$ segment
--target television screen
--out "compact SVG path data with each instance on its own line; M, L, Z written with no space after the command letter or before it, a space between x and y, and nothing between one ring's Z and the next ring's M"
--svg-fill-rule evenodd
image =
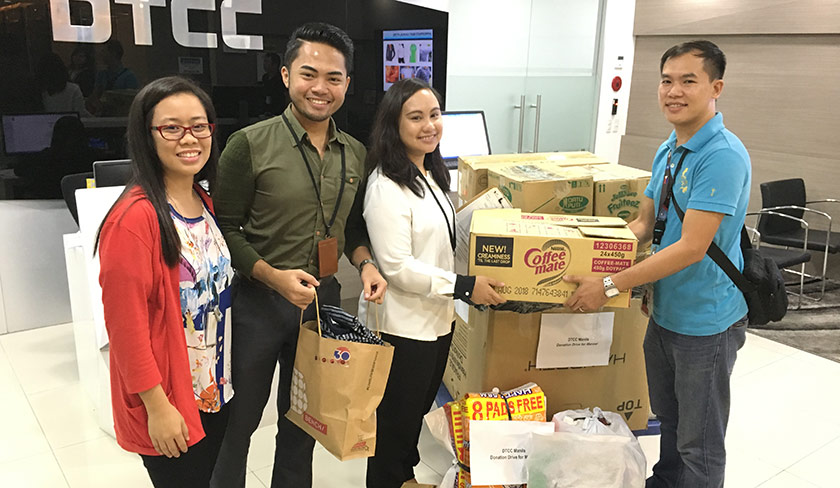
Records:
M78 114L74 112L61 113L21 114L2 114L2 121L3 138L5 154L9 155L40 152L50 146L54 124L63 117L70 116L78 118Z
M408 78L418 78L432 85L433 51L433 29L415 29L413 30L389 30L383 31L383 55L384 77L383 86L385 92L398 80Z

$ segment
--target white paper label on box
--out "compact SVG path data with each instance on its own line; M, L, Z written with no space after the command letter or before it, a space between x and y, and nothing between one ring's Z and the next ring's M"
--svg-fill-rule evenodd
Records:
M455 300L455 311L458 316L465 323L469 323L468 316L469 318L469 310L470 306L465 302L461 300Z
M526 461L530 453L532 433L551 435L554 431L554 423L546 422L514 421L470 421L470 461L471 481L473 486L486 485L514 485L528 483Z
M596 366L608 365L611 346L615 312L602 312L581 314L576 313L542 314L540 333L537 351L536 364L537 369Z

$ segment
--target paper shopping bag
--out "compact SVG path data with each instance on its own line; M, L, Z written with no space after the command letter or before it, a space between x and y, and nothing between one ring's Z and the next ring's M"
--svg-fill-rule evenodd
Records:
M321 335L319 312L318 320L305 322L300 327L290 395L291 401L286 417L316 440L341 461L374 456L376 443L376 410L383 397L393 357L393 348L390 344L378 345L330 339Z

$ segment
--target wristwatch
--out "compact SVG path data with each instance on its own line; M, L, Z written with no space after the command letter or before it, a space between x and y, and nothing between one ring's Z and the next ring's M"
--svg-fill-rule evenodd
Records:
M603 277L604 290L604 294L609 298L613 298L619 295L620 293L619 289L615 285L612 280L610 276Z
M372 264L377 270L379 269L377 265L373 259L365 259L359 263L358 268L359 273L361 273L365 265L370 264Z

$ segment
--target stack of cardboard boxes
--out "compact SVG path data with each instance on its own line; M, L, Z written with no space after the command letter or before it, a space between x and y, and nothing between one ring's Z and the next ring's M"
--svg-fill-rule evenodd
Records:
M566 274L606 276L631 266L636 260L637 240L625 225L636 216L651 173L609 163L589 152L575 152L471 157L459 160L459 197L466 202L489 188L499 188L514 209L476 210L471 218L469 263L460 263L469 273L490 276L506 283L500 291L507 300L563 304L576 287L561 280ZM615 315L608 365L579 368L536 369L536 357L542 315L460 308L444 381L454 399L466 393L511 388L533 380L544 389L550 414L572 408L598 407L623 414L633 430L646 428L649 409L642 345L647 320L640 310L640 302L625 292L607 303ZM565 309L557 308L544 313L566 313Z

